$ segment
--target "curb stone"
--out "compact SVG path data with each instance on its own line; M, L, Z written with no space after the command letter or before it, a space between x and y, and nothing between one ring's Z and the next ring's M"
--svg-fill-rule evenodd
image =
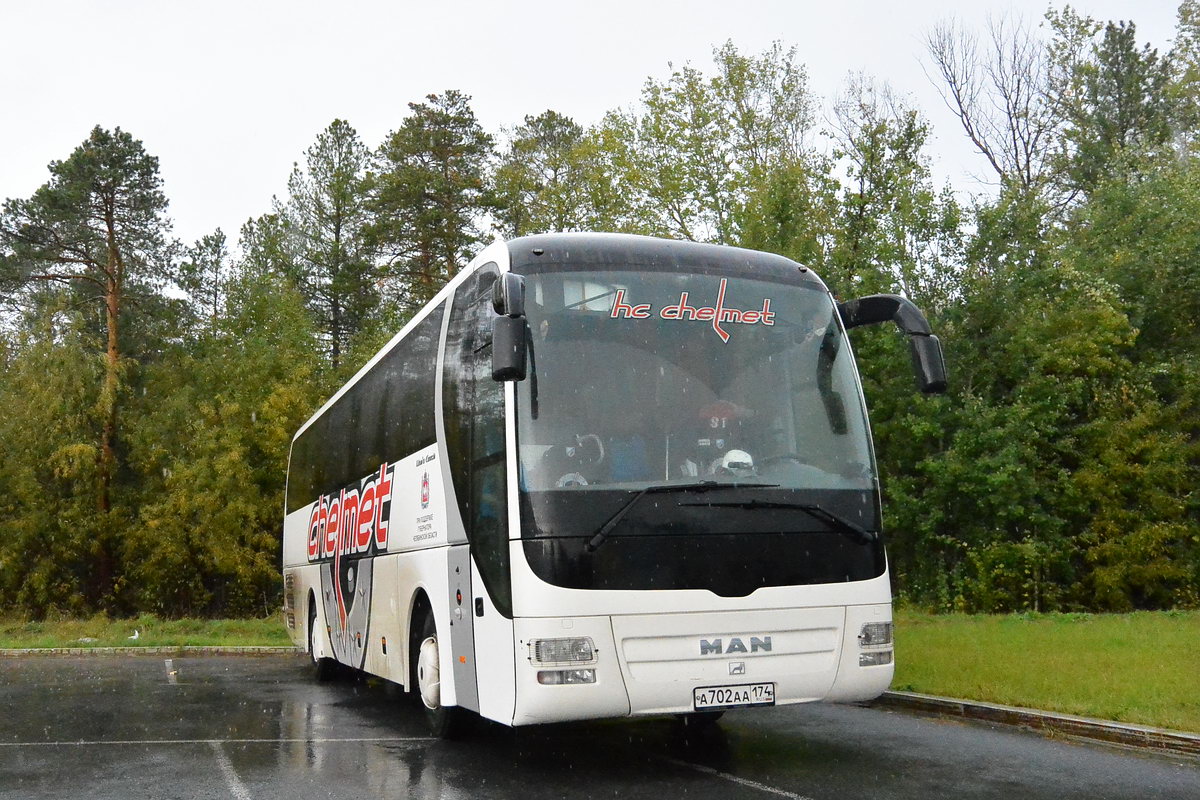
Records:
M304 652L299 648L292 646L207 646L181 645L179 646L160 646L138 647L127 646L109 647L14 648L0 648L0 658L27 656L82 656L95 655L99 656L122 655L192 655L196 656L219 655L288 655Z
M1017 707L908 692L889 691L867 705L992 722L1029 728L1046 733L1163 753L1200 757L1200 733L1190 733Z

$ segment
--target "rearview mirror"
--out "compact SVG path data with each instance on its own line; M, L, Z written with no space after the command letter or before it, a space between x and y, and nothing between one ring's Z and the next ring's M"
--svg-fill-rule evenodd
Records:
M838 304L837 309L846 330L863 325L874 324L890 320L908 337L917 390L925 394L945 393L947 386L947 376L941 344L937 337L933 335L927 320L918 307L905 297L892 294L879 294L860 298Z
M925 394L941 394L947 390L947 379L943 353L938 336L932 335L909 335L909 341L914 373L918 390Z
M493 319L492 344L492 376L494 381L523 381L526 377L526 317L500 316Z
M493 294L492 298L493 308L497 314L509 317L523 317L525 313L524 309L525 289L523 276L511 272L502 274L493 285Z

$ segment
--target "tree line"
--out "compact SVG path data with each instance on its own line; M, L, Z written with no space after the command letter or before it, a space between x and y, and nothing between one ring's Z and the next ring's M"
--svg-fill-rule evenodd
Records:
M0 226L0 604L28 613L254 614L278 604L282 494L290 436L301 423L459 269L490 236L566 230L620 231L737 245L784 254L815 269L841 300L874 292L902 292L926 310L945 345L952 388L940 399L915 398L902 341L892 332L862 328L852 334L872 415L885 497L885 530L897 592L908 601L937 609L981 611L1195 607L1200 604L1200 25L1200 0L1184 0L1168 52L1139 43L1133 22L1099 22L1069 9L1051 10L1039 28L1008 17L975 32L946 24L929 31L925 58L947 102L996 187L966 200L931 176L928 120L909 100L866 76L852 76L832 101L814 97L796 51L780 44L750 55L726 43L705 67L687 65L647 80L634 101L587 126L549 109L495 135L482 129L465 94L452 89L411 104L396 128L372 147L343 119L322 130L291 171L286 196L243 225L233 245L220 229L187 246L174 238L157 160L126 130L95 128L30 197L5 201Z

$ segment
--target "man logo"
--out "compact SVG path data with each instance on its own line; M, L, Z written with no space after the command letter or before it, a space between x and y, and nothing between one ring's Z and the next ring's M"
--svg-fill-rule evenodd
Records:
M731 638L727 646L723 644L724 640L719 638L713 640L701 639L699 644L700 656L739 653L772 652L772 636L756 637L751 636L749 649L740 637Z

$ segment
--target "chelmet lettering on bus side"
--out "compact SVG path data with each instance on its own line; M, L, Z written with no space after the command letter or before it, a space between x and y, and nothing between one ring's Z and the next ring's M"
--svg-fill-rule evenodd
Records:
M395 463L384 462L377 473L373 473L346 487L318 498L311 511L308 526L308 561L313 562L348 555L354 555L388 550L388 533L395 469Z

